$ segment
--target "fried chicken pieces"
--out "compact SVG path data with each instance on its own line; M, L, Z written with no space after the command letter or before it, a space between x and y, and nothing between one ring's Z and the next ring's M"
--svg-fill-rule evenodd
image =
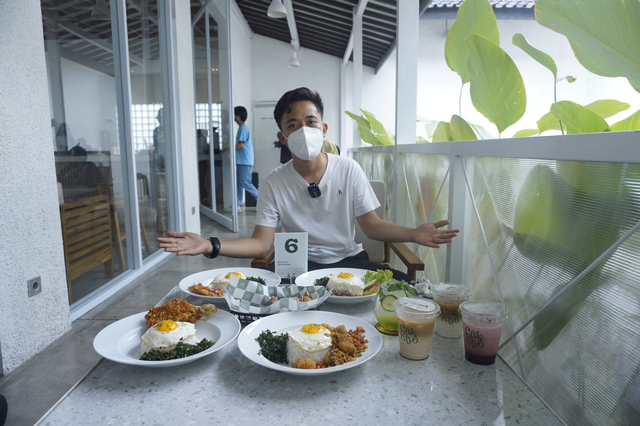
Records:
M217 311L217 307L213 304L206 304L200 307L190 304L184 300L180 300L176 298L162 306L151 308L145 316L148 328L160 322L167 320L180 321L194 323L204 317L212 316Z

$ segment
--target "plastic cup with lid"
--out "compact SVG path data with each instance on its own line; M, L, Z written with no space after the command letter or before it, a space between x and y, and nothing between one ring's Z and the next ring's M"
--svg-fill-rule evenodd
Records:
M440 313L440 308L438 304L428 299L413 297L408 297L395 300L394 304L398 319L398 331L400 346L400 354L404 357L413 360L420 360L428 358L430 351L436 319Z
M501 303L482 301L466 301L461 304L459 308L462 315L464 339L465 357L470 362L481 365L489 365L494 364L498 349L503 325L507 314L506 309Z
M461 284L444 283L440 283L432 286L433 300L441 307L441 313L436 321L436 333L442 337L451 338L459 338L462 334L462 319L459 309L459 305L469 299L471 295L471 291L469 287Z

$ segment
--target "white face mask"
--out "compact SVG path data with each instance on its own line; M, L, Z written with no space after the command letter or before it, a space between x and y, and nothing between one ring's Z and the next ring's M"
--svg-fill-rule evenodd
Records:
M282 134L288 142L288 146L291 152L297 157L302 160L310 161L317 157L321 151L323 143L323 131L318 128L304 126L290 134L288 138Z

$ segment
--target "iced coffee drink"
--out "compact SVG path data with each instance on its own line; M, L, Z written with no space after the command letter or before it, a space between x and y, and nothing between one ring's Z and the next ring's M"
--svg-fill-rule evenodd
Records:
M420 360L425 359L429 356L435 324L436 318L440 312L440 307L433 301L421 298L403 298L395 301L395 307L398 319L398 333L400 345L400 354L404 357L413 360Z
M460 304L460 311L462 315L463 323L463 334L465 353L465 358L470 362L481 365L489 365L494 364L498 349L503 325L506 318L506 309L500 303L477 301L468 301Z
M442 337L453 338L459 338L462 334L462 318L459 309L460 304L469 299L471 292L468 286L459 284L439 283L432 287L433 299L441 307L441 312L436 321L436 333Z

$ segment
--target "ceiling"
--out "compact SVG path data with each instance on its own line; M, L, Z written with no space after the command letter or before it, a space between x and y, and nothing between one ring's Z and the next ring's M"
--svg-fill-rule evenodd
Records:
M341 58L344 57L351 33L353 20L353 10L358 4L358 0L335 0L331 1L311 0L293 0L292 3L300 46ZM363 15L363 65L374 67L387 56L395 42L397 0L369 0ZM276 19L266 16L271 0L235 0L253 33L290 43L291 37L286 18Z
M113 76L113 52L109 0L41 0L45 40L55 40L60 48L61 56ZM293 0L292 2L300 46L340 58L344 57L351 34L354 9L360 0ZM156 0L126 0L130 60L135 73L138 67L145 67L145 72L153 74L152 68L159 58L158 10ZM368 0L363 16L363 64L378 69L396 45L397 0ZM280 19L269 18L266 13L272 0L235 0L241 12L254 33L289 43L291 38L286 18ZM418 0L422 19L449 19L450 14L455 14L463 0ZM524 19L532 19L534 0L490 0L498 17L499 11L511 11L512 15L506 19L521 19L512 12L520 11L528 13ZM197 56L204 51L205 19L200 19L194 28ZM190 0L192 18L202 7L203 0ZM212 24L209 35L213 41L217 40L217 27Z
M62 57L114 76L114 59L111 20L108 0L41 0L45 41L56 41ZM127 10L126 9L129 44L129 53L131 65L134 70L138 67L148 67L150 63L159 59L159 36L156 1L126 0Z

